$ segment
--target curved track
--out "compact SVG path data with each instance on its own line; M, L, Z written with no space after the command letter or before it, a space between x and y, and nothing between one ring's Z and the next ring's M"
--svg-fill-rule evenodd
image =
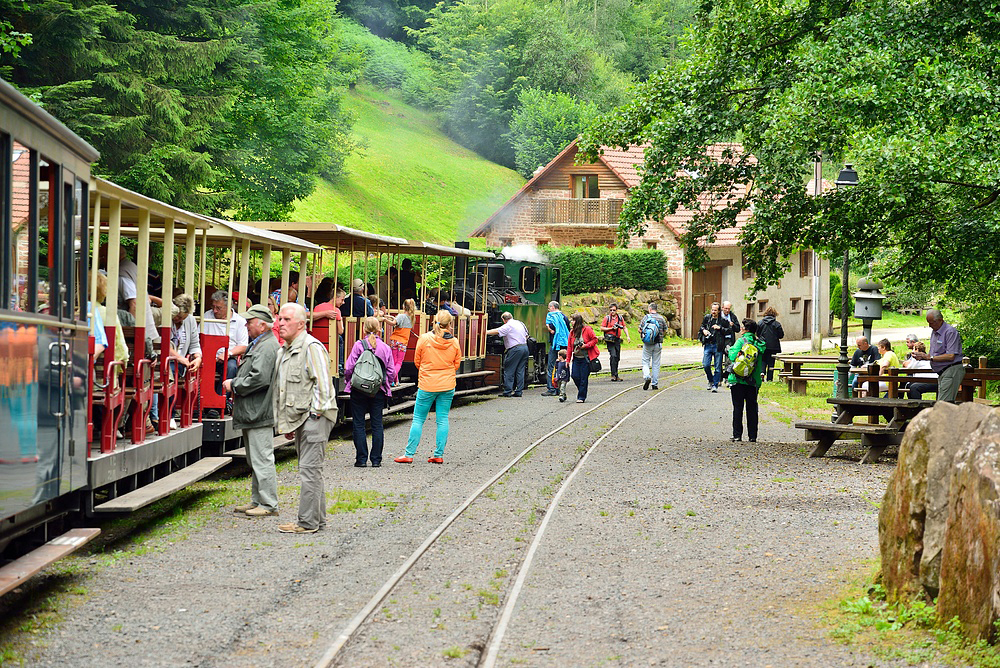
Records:
M316 668L326 668L337 664L345 647L360 634L368 620L413 567L457 520L488 490L540 445L558 434L567 427L642 385L637 384L624 389L545 434L533 442L475 490L439 524L358 612L334 640L316 664ZM664 390L693 380L699 376L679 372L660 378L661 390L630 410L612 426L604 431L582 454L549 502L544 516L535 533L528 551L519 568L517 578L508 593L503 611L488 636L489 645L481 656L479 665L490 666L494 665L520 591L528 575L535 554L551 518L557 509L560 500L574 478L583 467L591 453L625 422L657 397Z

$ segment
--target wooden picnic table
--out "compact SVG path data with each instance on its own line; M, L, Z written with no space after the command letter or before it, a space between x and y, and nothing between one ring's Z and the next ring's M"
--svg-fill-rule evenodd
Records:
M825 365L836 364L838 360L838 356L824 355L806 355L780 354L775 356L775 360L781 362L782 368L778 375L780 379L784 380L791 392L799 394L806 394L808 381L832 381L834 376L834 370Z
M875 463L888 446L900 444L906 425L922 410L934 405L935 400L922 400L872 397L856 398L833 398L826 400L840 409L836 422L810 421L797 422L794 427L805 430L805 441L818 441L809 457L822 457L836 440L844 438L859 438L868 449L862 458L861 463ZM854 422L859 417L865 418L865 422ZM880 417L886 423L879 423Z

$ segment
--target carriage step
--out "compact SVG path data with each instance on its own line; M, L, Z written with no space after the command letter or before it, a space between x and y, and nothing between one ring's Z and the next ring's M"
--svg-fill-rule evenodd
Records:
M157 501L189 485L202 479L226 465L233 460L230 456L223 457L208 457L152 483L103 503L94 507L94 513L116 513L131 512Z
M284 434L279 434L274 437L272 446L275 451L281 448L294 445L294 440L287 439ZM223 454L228 457L247 459L246 447L241 447L236 449L224 452Z
M101 533L100 528L77 528L69 531L49 541L43 545L0 568L0 597L18 586L53 562L73 552L87 543Z

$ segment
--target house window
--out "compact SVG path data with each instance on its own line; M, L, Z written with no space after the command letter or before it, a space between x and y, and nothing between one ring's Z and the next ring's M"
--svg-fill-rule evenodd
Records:
M800 273L800 277L809 277L813 275L813 250L803 250L799 252Z
M749 280L755 278L755 273L749 268L747 264L747 260L746 256L742 256L742 280Z
M573 198L600 198L600 191L598 185L598 179L597 175L576 175L572 177Z
M790 313L801 313L802 298L790 298Z
M757 311L760 316L767 310L768 306L768 300L757 300Z
M499 239L499 243L502 248L509 247L513 246L513 238L508 238L502 237Z
M614 248L614 240L603 240L583 239L578 242L576 246L589 247L601 247Z
M548 245L552 242L550 238L538 238L535 242L536 246L541 246Z
M648 249L657 249L658 243L655 241L646 241L644 246Z
M748 319L754 319L755 304L753 302L746 304L746 312L745 317Z

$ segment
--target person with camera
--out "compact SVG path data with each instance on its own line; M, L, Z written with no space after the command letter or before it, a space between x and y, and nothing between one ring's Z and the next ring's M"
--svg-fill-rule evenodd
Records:
M629 333L626 327L624 319L618 312L617 304L613 302L608 307L609 311L602 321L600 327L603 332L603 337L609 354L611 377L611 382L621 382L618 372L621 350L621 340L623 332L627 342L631 343Z
M722 316L720 303L716 302L711 305L711 311L704 316L699 331L699 340L703 345L703 367L706 374L708 384L707 391L718 392L718 388L722 378L722 371L727 339L732 330L730 319Z

